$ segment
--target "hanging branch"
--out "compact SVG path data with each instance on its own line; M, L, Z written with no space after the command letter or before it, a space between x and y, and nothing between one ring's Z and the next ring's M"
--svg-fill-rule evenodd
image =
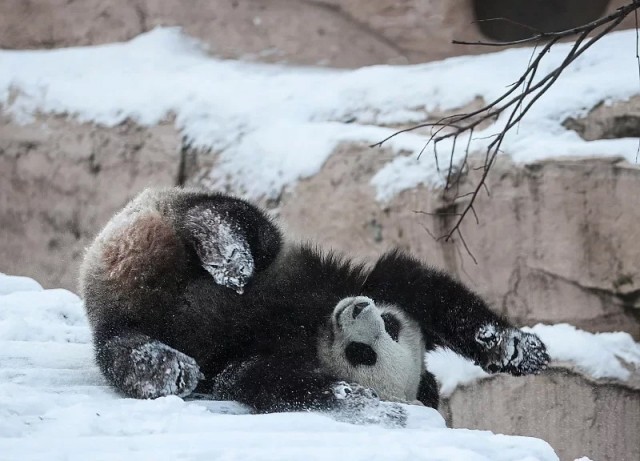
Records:
M444 117L432 123L423 123L394 133L371 147L378 147L399 134L427 127L434 131L419 155L426 150L427 146L432 145L438 169L437 144L449 138L452 142L452 146L445 188L446 192L456 185L456 192L450 203L462 197L470 196L471 198L461 211L454 214L457 218L450 230L436 239L449 241L456 233L468 254L475 260L464 239L460 227L467 214L471 213L478 219L473 205L481 189L487 189L486 180L507 133L520 122L535 103L556 81L565 69L587 50L616 27L630 14L640 9L640 0L634 0L627 5L619 8L611 14L582 26L559 32L540 32L528 38L506 42L490 42L480 41L470 42L453 40L454 44L500 47L535 43L536 45L528 66L518 80L503 94L478 110ZM471 192L462 195L458 193L462 172L466 166L472 137L474 130L484 122L496 120L502 113L508 114L507 120L502 130L494 135L486 150L484 162L480 168L482 175ZM563 61L556 67L538 80L535 80L541 61L553 45L563 39L576 36L575 41ZM459 136L466 133L469 137L466 144L462 164L456 173L452 172L456 142ZM547 42L538 50L538 45L543 42Z

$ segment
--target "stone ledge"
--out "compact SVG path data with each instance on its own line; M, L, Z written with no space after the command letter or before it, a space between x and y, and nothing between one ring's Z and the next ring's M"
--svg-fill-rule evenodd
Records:
M539 376L513 377L506 375L496 375L467 386L458 387L449 398L444 400L440 409L450 427L489 430L499 433L537 437L544 439L555 449L561 460L572 460L584 456L597 460L636 461L640 458L640 438L637 433L640 426L640 370L636 370L628 381L598 380L586 376L568 365L558 364Z

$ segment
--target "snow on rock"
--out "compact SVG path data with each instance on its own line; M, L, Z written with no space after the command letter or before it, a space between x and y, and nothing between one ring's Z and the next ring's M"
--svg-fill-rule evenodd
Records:
M523 331L537 334L546 346L552 362L568 362L589 377L600 379L605 378L626 381L631 375L630 369L640 369L640 343L635 342L629 334L624 332L602 333L592 333L581 330L569 324L546 325L539 324L533 327L523 327ZM450 396L456 388L490 376L477 365L447 349L438 349L427 354L426 362L428 368L437 378L443 396Z
M65 290L42 290L36 283L24 278L0 276L0 297L0 459L5 460L177 460L241 459L246 460L398 460L487 461L491 460L550 461L558 459L551 447L545 442L536 438L496 435L490 432L446 428L443 419L435 410L417 406L406 407L409 415L407 427L402 429L388 429L375 425L355 425L337 421L323 414L309 412L254 415L238 403L201 400L184 401L175 396L149 400L128 399L115 394L107 385L94 363L89 330L80 298Z
M218 59L207 55L195 41L170 28L154 30L125 43L43 51L0 51L0 105L18 121L30 121L37 112L69 114L81 121L91 121L112 126L130 118L142 124L155 124L173 113L185 137L196 147L206 147L220 153L219 161L210 178L213 185L231 188L248 196L275 196L301 178L315 174L340 141L376 143L395 131L379 125L404 126L424 121L426 116L463 107L478 99L493 100L517 79L531 58L531 48L511 49L479 56L454 58L422 65L406 66L373 66L350 71L265 65ZM623 156L635 162L637 139L620 139L586 142L560 123L569 116L578 117L600 102L624 100L639 92L635 55L636 31L630 30L608 35L567 69L552 88L532 108L517 129L506 138L501 148L517 162L567 155ZM439 185L443 179L430 152L418 160L416 154L424 145L428 136L409 133L394 138L386 144L399 154L371 179L379 200L387 200L403 190L422 183ZM555 45L541 63L537 75L542 76L564 58L570 44ZM492 126L475 134L471 151L479 151L492 140L486 137L498 131L505 122L504 116ZM448 145L440 144L441 165L448 164ZM462 156L466 138L459 141L457 157Z
M621 332L611 333L592 333L580 330L569 324L545 325L539 324L531 328L526 328L524 330L537 334L547 346L551 357L556 360L569 362L573 364L584 373L595 378L610 378L622 380L627 380L631 374L628 367L640 368L640 344L635 342L629 334Z

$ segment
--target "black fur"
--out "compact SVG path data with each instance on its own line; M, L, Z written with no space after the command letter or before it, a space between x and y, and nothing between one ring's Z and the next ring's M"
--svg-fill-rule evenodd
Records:
M426 406L434 408L438 408L439 400L439 395L437 382L433 374L426 370L425 370L422 375L419 386L417 399Z
M385 330L394 341L398 342L400 333L401 327L400 323L396 317L389 313L386 313L381 316L384 322Z
M173 393L181 395L190 392L203 373L198 390L245 403L263 412L315 408L333 408L344 404L331 390L342 378L322 372L317 354L318 336L324 334L331 314L338 301L348 296L367 295L377 302L386 302L399 306L421 326L430 350L437 345L449 347L481 364L489 365L489 349L475 338L478 329L487 322L508 330L509 324L491 311L479 297L447 275L397 251L385 254L371 270L307 245L299 245L283 250L281 233L261 210L247 202L224 195L173 191L168 200L171 206L160 200L158 211L176 231L178 242L168 258L146 260L125 277L112 279L101 261L96 262L87 257L82 278L82 292L93 330L98 364L110 383L129 396L147 398ZM241 295L214 282L210 274L202 268L193 234L185 223L188 212L205 207L224 219L247 241L256 266ZM426 405L437 406L438 392L434 377L427 372L421 383L418 399ZM152 360L136 351L145 343L160 345ZM142 386L134 379L147 380L155 392L140 392ZM195 368L183 357L181 353L195 360ZM176 373L157 373L158 366Z
M359 365L368 366L372 366L376 364L377 360L377 354L375 351L370 345L359 342L350 342L345 349L345 356L350 363L355 366Z

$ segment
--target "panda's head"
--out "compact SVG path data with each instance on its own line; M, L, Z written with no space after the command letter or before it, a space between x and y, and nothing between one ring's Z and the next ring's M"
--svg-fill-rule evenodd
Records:
M377 305L369 297L360 296L342 299L335 307L328 322L327 331L321 336L319 344L319 356L324 367L341 379L353 381L376 390L381 397L388 400L398 400L411 401L415 400L421 375L424 369L424 341L419 326L396 306L383 304Z

